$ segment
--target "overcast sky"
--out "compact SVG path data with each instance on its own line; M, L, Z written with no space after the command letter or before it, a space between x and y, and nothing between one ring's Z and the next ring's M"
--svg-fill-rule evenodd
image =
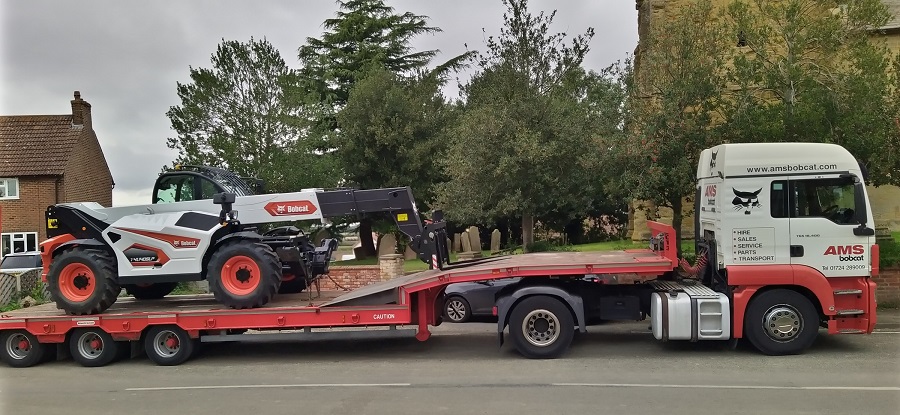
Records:
M0 0L0 33L2 37L0 68L0 115L33 114L68 114L74 89L92 105L93 124L117 185L113 193L114 206L150 202L150 191L161 166L170 163L177 154L166 146L166 138L174 136L165 111L178 104L176 82L187 82L190 67L210 67L210 56L222 39L246 41L251 37L266 38L278 49L290 67L298 67L297 49L308 36L321 36L323 19L333 17L338 7L333 0L265 0L261 1L207 0L91 0L69 1L47 0ZM634 0L531 0L532 12L557 10L554 30L574 36L593 26L595 33L585 65L596 70L632 54L637 42L637 14ZM418 50L440 49L438 61L464 52L464 42L471 49L484 50L482 27L489 36L499 34L504 8L499 0L412 1L386 0L398 11L407 11L428 16L430 25L440 27L444 32L418 37L413 44Z

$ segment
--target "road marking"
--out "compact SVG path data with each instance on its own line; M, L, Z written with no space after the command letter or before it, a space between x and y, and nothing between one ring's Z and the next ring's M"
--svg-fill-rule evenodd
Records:
M607 387L612 388L616 387L631 388L673 388L696 389L764 389L769 390L773 389L778 390L834 390L877 391L900 391L900 387L895 387L885 386L881 387L875 386L871 387L835 386L787 386L765 385L690 385L668 384L627 384L605 383L552 383L553 386L601 387Z
M125 391L163 391L186 390L209 389L232 389L255 388L314 388L337 387L388 387L411 386L411 383L386 383L358 384L343 383L339 384L278 384L270 385L266 384L248 385L218 385L196 386L182 386L160 387L129 388Z
M873 333L880 334L900 334L900 331L879 331L875 330L877 331L873 331Z

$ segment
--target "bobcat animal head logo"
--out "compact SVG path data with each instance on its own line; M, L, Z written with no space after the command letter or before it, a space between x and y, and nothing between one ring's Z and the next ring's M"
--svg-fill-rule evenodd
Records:
M710 169L716 167L716 160L718 152L716 151L717 152L712 152L710 161L709 166Z
M736 211L743 210L745 214L749 215L751 208L760 208L761 206L758 200L758 196L761 192L762 188L754 192L740 191L733 188L733 190L735 197L732 201L733 207Z

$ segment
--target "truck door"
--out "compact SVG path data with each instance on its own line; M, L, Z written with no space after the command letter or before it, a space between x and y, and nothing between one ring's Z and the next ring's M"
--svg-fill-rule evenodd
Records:
M791 263L797 265L806 265L817 269L827 277L867 275L870 262L870 236L857 234L854 230L860 226L856 211L869 212L864 199L855 193L865 191L861 184L856 184L852 177L843 176L825 177L817 177L791 176L785 183L788 190L788 214L790 218L790 249Z

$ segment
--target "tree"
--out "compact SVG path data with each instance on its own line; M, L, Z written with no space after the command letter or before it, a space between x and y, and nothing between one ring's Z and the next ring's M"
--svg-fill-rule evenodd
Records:
M647 201L656 207L672 208L676 240L681 240L684 201L694 193L697 161L701 150L719 143L719 139L712 131L715 116L725 84L721 70L729 46L725 41L723 26L715 19L714 10L708 0L688 4L676 14L665 20L654 22L640 48L640 62L632 71L627 67L623 68L621 79L628 85L630 98L626 117L628 122L628 135L614 135L601 147L608 150L604 161L611 170L621 173L621 179L611 183L638 200Z
M532 242L535 218L554 211L585 212L591 202L591 193L584 187L593 181L592 173L597 171L596 157L588 150L596 146L590 126L589 107L584 102L585 89L593 78L580 68L593 32L592 28L574 38L571 45L563 45L565 34L548 34L555 13L534 16L528 13L526 0L507 0L500 37L487 39L487 54L478 53L479 70L461 90L465 100L461 117L449 131L450 149L444 163L449 179L439 187L439 202L448 212L448 218L463 221L485 221L507 216L522 217L523 246L527 249Z
M327 158L313 152L303 128L303 107L297 98L298 75L288 68L278 51L266 40L255 40L251 37L250 42L222 41L211 58L212 68L190 68L190 83L177 83L177 93L182 105L171 107L167 114L177 137L167 139L168 147L179 151L176 163L213 165L228 168L240 175L264 178L272 191L297 191L304 187L324 186L334 182L334 166Z
M887 48L872 40L873 29L884 25L891 16L881 0L788 0L777 2L745 0L731 2L725 15L731 33L740 34L729 74L729 80L736 89L727 100L721 132L724 137L737 141L800 141L829 142L843 145L866 164L876 183L900 183L896 173L900 156L883 149L895 148L898 142L894 120L897 115L896 96L892 97L891 92L897 84L897 75Z
M309 37L298 52L302 64L301 77L305 89L311 91L318 103L315 129L317 134L327 138L322 150L331 151L341 146L351 146L352 150L337 152L338 162L345 174L346 186L386 186L390 182L371 180L368 172L384 167L384 159L366 157L362 162L356 157L363 153L354 149L377 148L381 145L374 138L363 135L344 136L338 115L348 103L352 88L368 74L380 68L404 77L419 76L437 54L438 50L414 51L410 44L417 35L439 32L441 29L427 25L426 17L407 12L397 13L381 0L347 0L338 2L339 8L336 17L324 21L325 32L319 38ZM362 216L359 229L363 250L367 255L375 255L375 248L370 237L373 223L367 215ZM466 58L465 54L453 58L431 70L434 75L443 76L447 70L459 67Z

